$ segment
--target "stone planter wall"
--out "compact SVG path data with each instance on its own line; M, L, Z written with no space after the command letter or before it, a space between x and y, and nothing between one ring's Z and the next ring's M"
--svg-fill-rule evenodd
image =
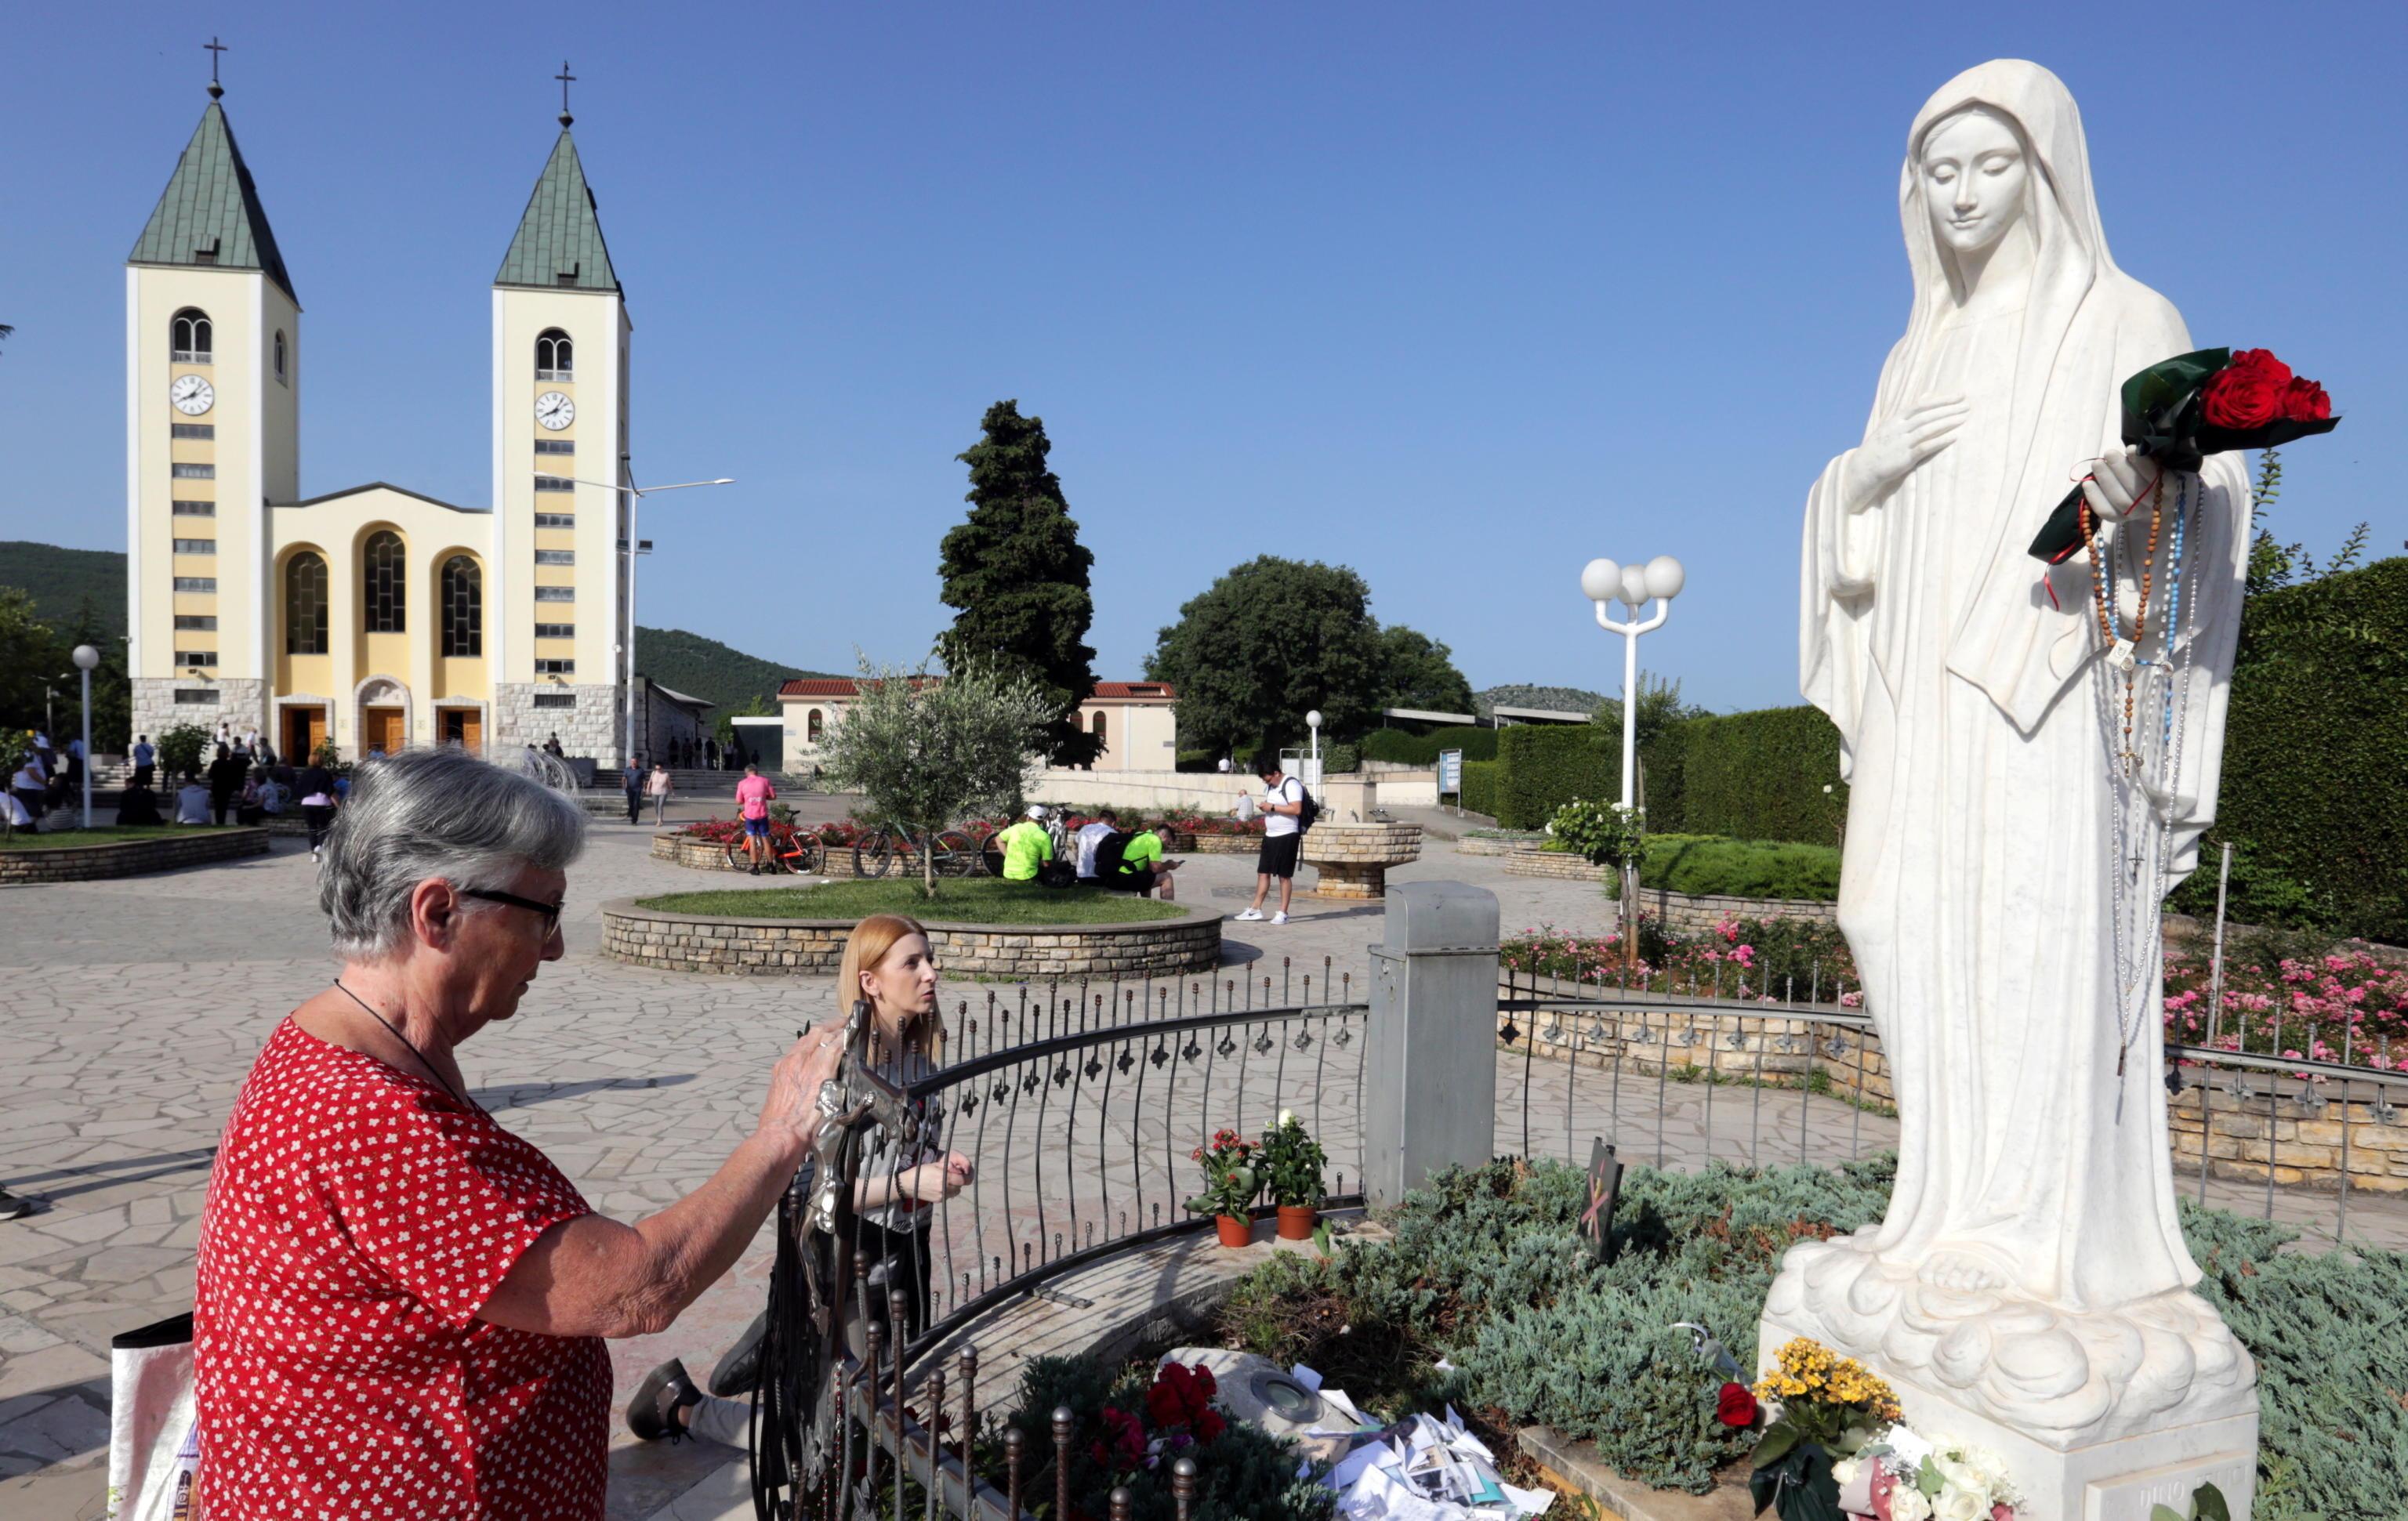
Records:
M1263 836L1258 833L1199 833L1191 837L1191 844L1185 847L1187 853L1204 855L1235 855L1252 856L1258 853Z
M1568 852L1550 852L1532 847L1521 847L1498 853L1505 857L1503 869L1508 874L1527 877L1603 883L1612 880L1616 868L1594 864L1582 856Z
M0 850L0 884L44 883L125 877L265 854L270 850L269 832L260 827L179 832L168 825L156 839L127 840L49 848L35 847Z
M1524 840L1498 839L1465 836L1454 842L1455 850L1462 855L1485 857L1507 856L1534 849L1532 842Z
M1326 820L1315 824L1305 835L1300 858L1319 869L1318 879L1310 895L1328 899L1376 900L1384 898L1384 874L1388 868L1419 859L1422 829L1411 823L1340 823Z
M1024 979L1082 975L1138 977L1190 974L1218 966L1222 923L1217 912L1190 908L1182 918L1125 924L1005 926L930 925L931 944L947 974ZM642 908L631 898L603 904L605 956L661 970L734 974L806 975L834 974L853 921L695 916Z
M672 832L654 834L650 851L651 857L690 869L744 874L742 867L730 867L724 844ZM853 879L853 846L824 846L817 874L840 879ZM886 874L888 879L903 879L918 876L921 867L916 852L897 852Z
M2219 1179L2263 1183L2271 1164L2276 1184L2338 1189L2343 1173L2346 1118L2346 1169L2350 1189L2408 1194L2408 1096L2394 1088L2388 1109L2377 1102L2373 1085L2358 1084L2358 1098L2344 1103L2338 1093L2309 1091L2309 1085L2251 1073L2256 1098L2244 1100L2224 1086L2206 1100L2196 1087L2169 1101L2168 1116L2178 1188L2197 1183L2203 1116L2207 1118L2208 1172Z
M1741 918L1796 918L1828 924L1836 923L1837 904L1829 902L1797 900L1766 900L1723 895L1684 895L1660 888L1642 888L1640 895L1642 913L1677 932L1695 935L1710 932L1722 920Z

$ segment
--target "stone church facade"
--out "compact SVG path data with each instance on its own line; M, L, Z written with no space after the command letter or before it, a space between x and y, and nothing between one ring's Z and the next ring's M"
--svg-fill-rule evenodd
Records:
M492 287L493 486L489 504L465 506L380 481L304 499L298 495L300 389L308 376L300 302L214 85L212 98L126 264L128 648L136 731L155 735L179 721L258 729L281 754L296 758L330 743L343 760L429 743L509 748L557 733L568 753L619 765L627 716L618 633L624 619L630 322L565 110L558 135Z

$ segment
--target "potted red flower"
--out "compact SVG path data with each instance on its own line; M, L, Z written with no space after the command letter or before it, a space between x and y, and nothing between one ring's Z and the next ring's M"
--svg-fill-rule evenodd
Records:
M1202 1166L1206 1178L1205 1188L1184 1205L1191 1212L1214 1215L1220 1242L1224 1247L1243 1247L1252 1240L1251 1206L1262 1188L1262 1179L1253 1160L1256 1145L1226 1128L1216 1131L1209 1146L1197 1146L1190 1156Z

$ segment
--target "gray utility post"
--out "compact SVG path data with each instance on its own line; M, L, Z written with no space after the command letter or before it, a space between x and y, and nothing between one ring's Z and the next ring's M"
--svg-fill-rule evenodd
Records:
M1499 904L1494 893L1464 884L1440 881L1393 885L1387 892L1385 944L1371 947L1373 973L1364 1095L1365 1194L1373 1205L1391 1205L1447 1166L1484 1164L1494 1154Z

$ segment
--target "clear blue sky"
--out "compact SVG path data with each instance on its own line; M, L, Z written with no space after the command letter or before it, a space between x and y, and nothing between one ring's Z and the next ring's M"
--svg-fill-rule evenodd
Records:
M0 120L0 318L20 329L0 358L0 537L122 547L122 262L206 101L208 34L223 36L229 109L306 307L303 491L381 478L469 505L489 500L489 284L552 140L560 58L574 62L576 132L636 323L635 450L640 478L733 475L740 485L665 498L649 514L641 616L804 667L917 657L949 614L937 601L936 543L963 511L960 452L999 396L1042 416L1096 573L1097 674L1129 678L1182 601L1261 549L1353 564L1370 583L1376 614L1446 640L1475 686L1522 680L1614 689L1620 663L1575 586L1586 558L1680 554L1692 587L1644 654L1717 709L1795 702L1796 554L1804 491L1826 459L1856 440L1908 297L1894 186L1911 113L1951 73L1994 55L2035 58L2065 77L2084 109L2111 244L2123 266L2175 301L2200 342L2271 347L2328 386L2350 422L2290 451L2278 528L2323 551L2361 518L2391 553L2404 535L2399 476L2382 476L2408 408L2401 274L2408 7L2038 4L1968 6L963 5L181 6L130 0L111 7L11 7Z

